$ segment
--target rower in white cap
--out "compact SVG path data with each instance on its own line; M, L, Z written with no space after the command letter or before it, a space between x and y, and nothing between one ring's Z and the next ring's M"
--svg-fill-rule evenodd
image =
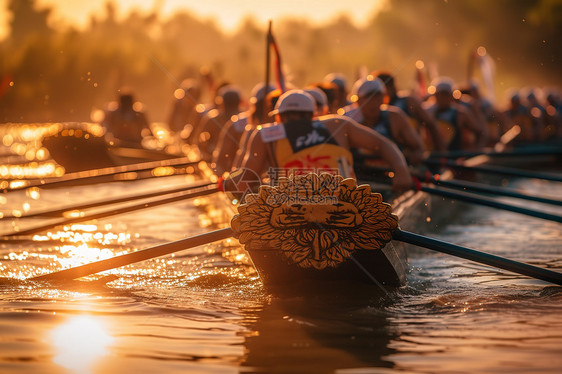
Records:
M411 188L412 182L404 156L394 144L376 132L346 117L330 115L313 121L315 103L311 95L301 90L291 90L281 96L273 113L276 117L276 123L259 127L250 140L248 150L242 162L242 169L250 170L261 176L267 173L273 181L280 176L313 172L328 172L337 173L345 177L353 177L353 161L350 148L354 147L370 150L378 154L389 163L394 172L393 187L397 192Z
M487 130L484 124L477 120L467 108L455 102L454 91L454 82L449 78L444 77L434 80L428 90L434 97L434 104L425 108L436 120L446 146L449 151L458 150L479 150L484 146L487 140ZM473 140L467 135L473 134ZM460 90L457 95L460 99Z
M398 107L383 105L385 90L384 82L380 79L369 76L367 78L358 81L353 85L351 101L355 103L346 108L345 115L353 119L363 125L374 130L394 142L401 148L409 162L414 165L419 165L423 160L424 147L420 137L411 126L405 113Z
M238 150L243 149L251 133L257 125L262 124L267 122L267 114L273 108L267 108L265 101L267 93L274 91L275 87L270 84L266 87L264 83L259 83L252 89L250 101L250 109L233 117L225 124L220 133L216 147L213 151L212 167L219 176L226 171L230 171L234 164Z

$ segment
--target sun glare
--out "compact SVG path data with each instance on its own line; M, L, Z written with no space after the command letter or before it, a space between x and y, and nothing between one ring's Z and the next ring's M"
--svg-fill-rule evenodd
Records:
M57 364L68 369L74 373L91 373L93 365L102 357L107 353L107 346L113 341L113 337L110 336L101 322L93 317L85 315L71 318L63 324L54 329L51 333L51 341L56 350L56 354L53 361Z
M384 5L384 1L356 0L351 8L347 3L339 1L323 1L315 0L304 2L296 0L287 0L281 3L268 3L258 0L245 0L241 2L234 2L227 0L217 0L205 2L194 0L169 0L160 2L152 0L113 0L117 5L118 16L122 16L134 9L141 12L158 11L165 18L169 17L179 11L188 11L197 16L213 20L225 31L232 31L237 28L245 17L252 16L264 25L268 19L277 19L294 15L294 9L299 9L300 16L317 23L329 21L345 13L355 22L360 25L364 25L374 13ZM100 16L104 14L107 0L95 0L87 2L80 2L72 0L38 0L37 3L40 8L54 8L51 23L62 25L71 25L75 27L82 28L89 24L91 15ZM0 40L8 35L8 18L0 11ZM7 5L7 0L0 0L0 8L5 9Z

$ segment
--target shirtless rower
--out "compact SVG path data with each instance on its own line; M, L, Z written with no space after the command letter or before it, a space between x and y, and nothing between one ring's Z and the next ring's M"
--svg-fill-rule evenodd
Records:
M272 180L281 175L305 173L313 171L329 171L347 177L354 177L352 156L350 151L352 147L366 149L377 153L390 164L395 173L392 182L394 190L398 192L411 188L412 180L404 157L396 146L386 138L375 131L357 123L351 119L342 116L330 115L313 120L315 106L314 99L303 90L291 90L281 96L274 112L277 123L262 127L253 133L248 146L248 150L241 165L243 171L249 170L260 176L267 172ZM241 173L234 172L232 177L227 179L224 184L225 190L232 190L232 186L240 187L236 179Z

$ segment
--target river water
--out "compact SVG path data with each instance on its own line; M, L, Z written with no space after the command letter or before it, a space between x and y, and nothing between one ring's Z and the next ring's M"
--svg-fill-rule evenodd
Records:
M211 196L104 218L94 222L54 228L37 235L2 241L0 250L0 373L235 373L240 372L319 373L559 373L562 369L562 288L420 248L410 253L409 285L384 297L374 288L300 297L282 297L268 294L235 239L212 244L103 273L117 279L91 277L83 281L54 286L24 280L29 277L174 240L224 226L225 212L213 207L214 200ZM434 237L562 272L562 225L489 208L432 199L434 212L420 229ZM2 213L32 212L82 202L194 183L193 176L177 176L154 179L8 193L0 198ZM541 195L562 196L561 183L511 179L508 185ZM8 233L46 222L44 218L1 219L0 233ZM557 211L538 203L525 205L544 210Z

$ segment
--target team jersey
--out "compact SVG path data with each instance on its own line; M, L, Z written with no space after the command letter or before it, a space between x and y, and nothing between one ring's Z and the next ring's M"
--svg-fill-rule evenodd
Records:
M395 143L397 143L395 138L393 137L389 115L389 110L381 110L378 120L375 124L368 124L365 120L363 114L359 108L355 107L348 110L344 113L344 115L355 120L355 121L364 125L376 131L380 134L391 140Z
M409 118L413 117L411 112L407 101L408 97L400 97L396 96L392 98L391 98L388 104L400 108Z
M345 177L354 177L353 168L353 159L350 151L344 147L340 146L320 121L293 121L288 123L269 126L264 126L259 132L263 141L269 144L274 161L277 167L277 177L293 174L305 174L311 172L319 173L324 172L341 175Z

